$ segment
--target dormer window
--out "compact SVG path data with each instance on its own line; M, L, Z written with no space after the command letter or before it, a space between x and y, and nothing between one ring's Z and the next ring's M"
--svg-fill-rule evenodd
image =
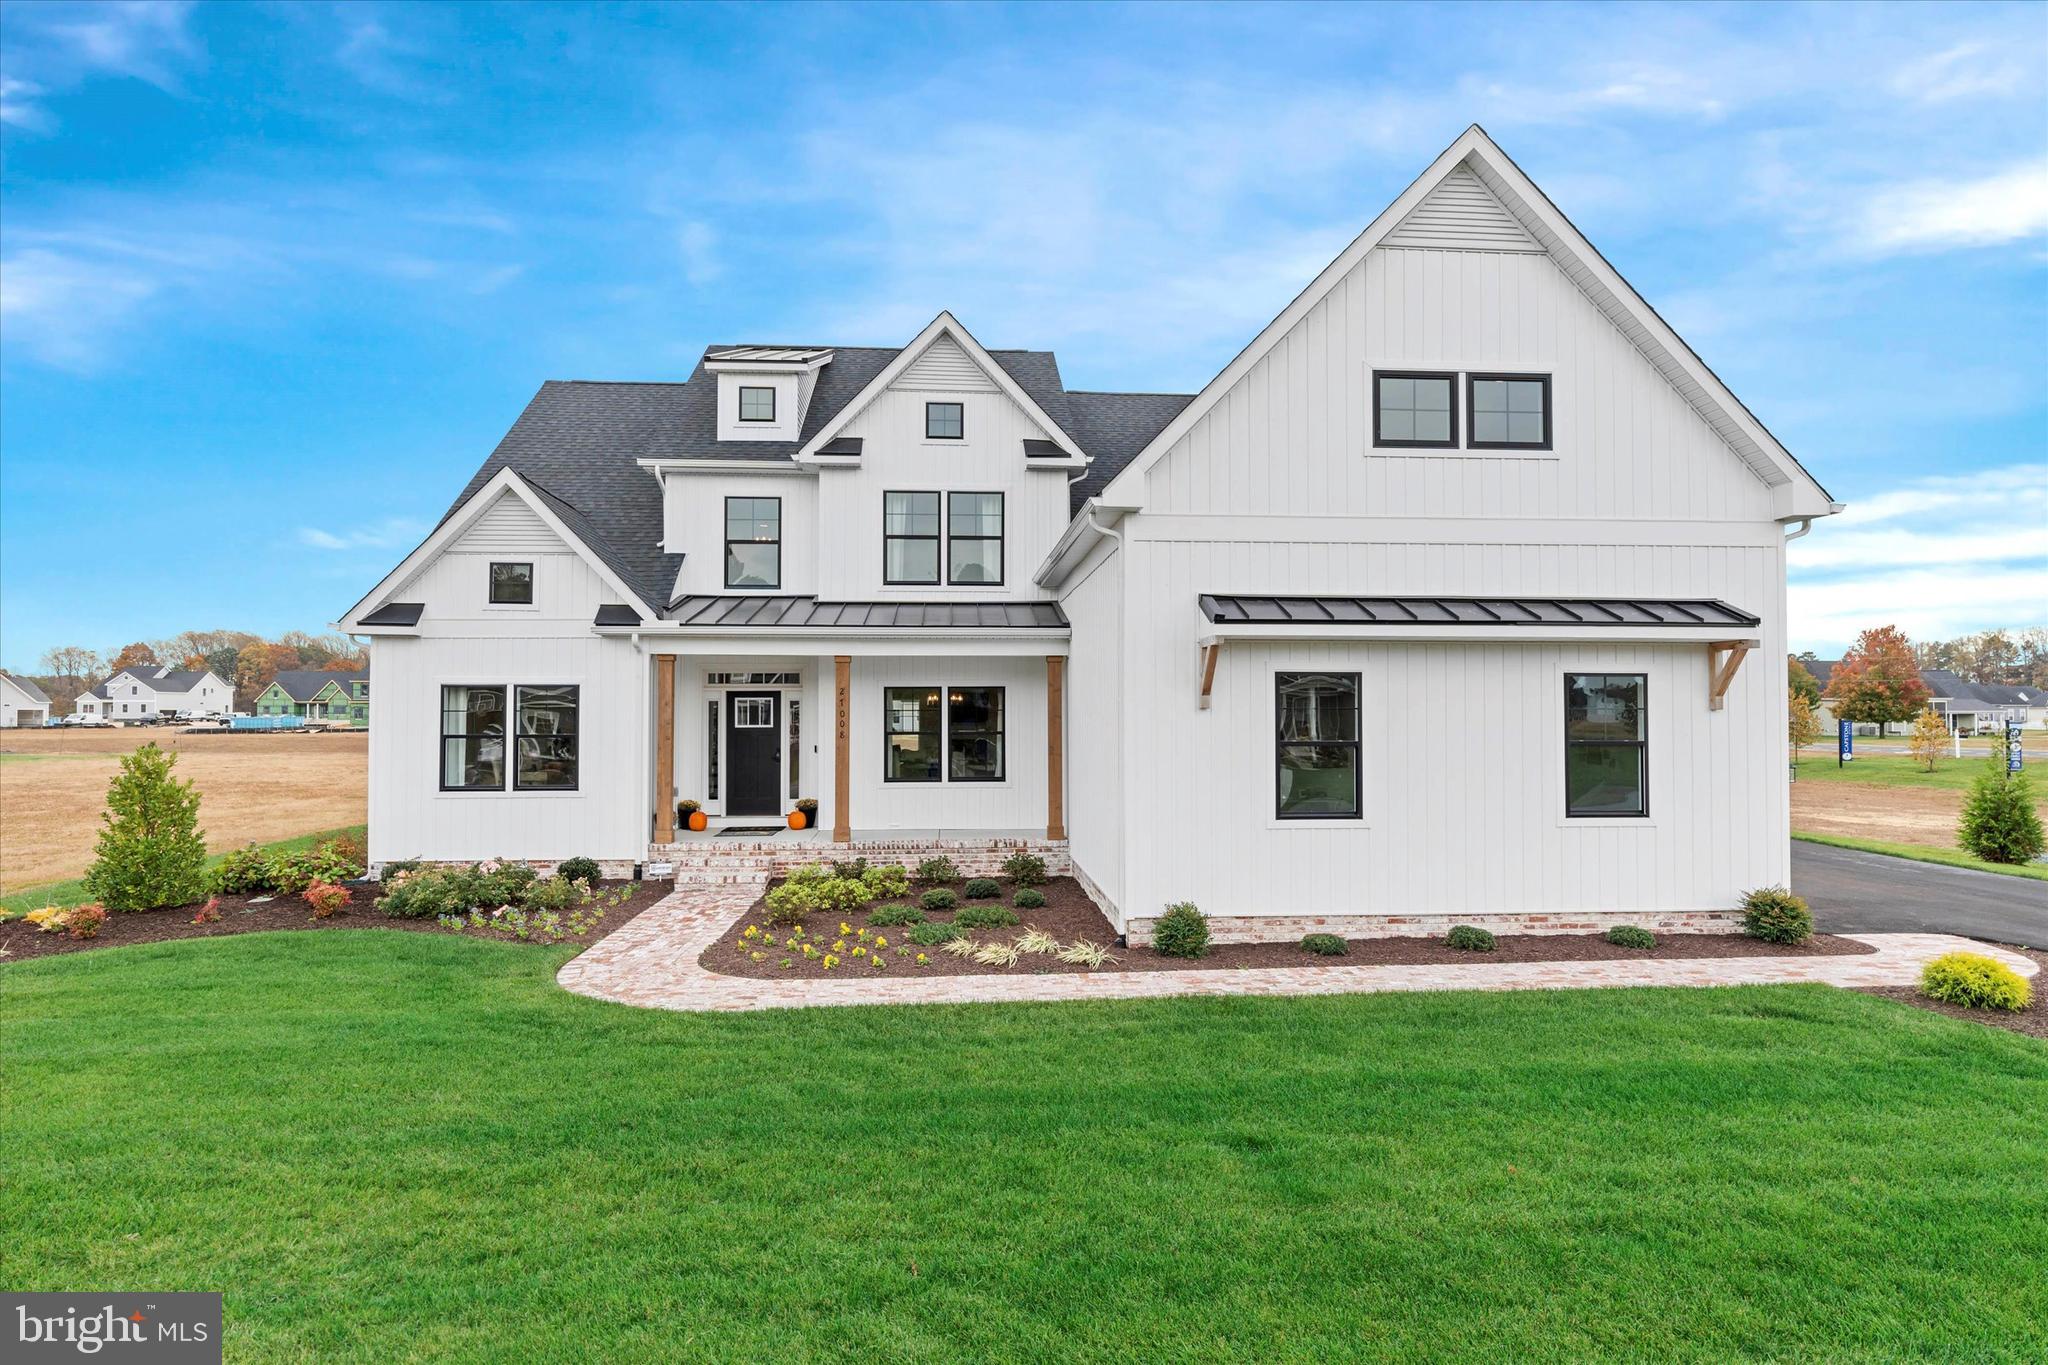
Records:
M964 405L959 402L926 402L927 439L954 440L964 439Z
M776 421L776 389L771 386L750 386L744 385L739 387L739 420L745 422L772 423Z

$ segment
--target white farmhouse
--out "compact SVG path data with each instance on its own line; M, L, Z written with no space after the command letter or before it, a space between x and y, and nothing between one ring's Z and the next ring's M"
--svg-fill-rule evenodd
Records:
M1431 929L1451 918L1544 928L1631 920L1683 929L1724 917L1743 889L1788 878L1784 686L1774 661L1784 656L1785 539L1838 506L1480 129L1467 131L1197 396L1069 390L1050 352L988 350L948 313L900 348L713 346L685 383L546 383L434 532L339 623L371 638L382 714L370 737L372 858L591 857L623 865L672 851L678 797L699 800L718 826L778 828L798 797L819 801L819 839L832 845L1033 839L1071 865L1118 926L1142 941L1165 904L1194 900L1225 937L1294 937L1309 918L1354 931ZM1414 720L1415 696L1461 699L1455 727Z
M233 709L233 687L209 670L174 670L151 664L134 666L119 671L79 696L74 706L77 714L99 716L119 722L139 720L158 715L174 713L182 717L228 715Z
M34 682L0 670L0 728L28 728L41 726L51 717L51 702Z

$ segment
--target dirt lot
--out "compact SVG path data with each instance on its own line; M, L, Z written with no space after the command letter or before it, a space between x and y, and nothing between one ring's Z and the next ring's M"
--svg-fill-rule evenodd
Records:
M251 841L266 842L366 821L367 734L363 732L187 735L168 728L0 730L0 892L81 875L90 861L108 783L117 769L119 756L151 740L178 753L177 775L193 780L202 796L201 822L210 851L222 851Z
M1918 790L1849 783L1796 782L1791 793L1791 820L1794 831L1829 834L1955 849L1956 831L1965 794L1958 790ZM2044 821L2048 821L2048 805L2037 807Z

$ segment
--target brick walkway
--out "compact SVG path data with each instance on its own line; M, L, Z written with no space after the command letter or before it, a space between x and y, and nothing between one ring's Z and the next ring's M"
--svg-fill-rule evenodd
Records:
M1877 948L1872 956L1426 965L1330 966L1072 974L867 978L840 981L748 979L717 974L700 967L698 958L762 893L764 877L680 888L561 968L557 982L574 993L633 1005L687 1011L729 1011L845 1005L1052 1001L1207 995L1304 995L1452 989L1539 989L1614 986L1712 986L1816 982L1843 987L1911 985L1925 962L1948 951L1967 950L1994 956L2029 977L2039 969L2032 960L1971 940L1940 934L1851 935Z

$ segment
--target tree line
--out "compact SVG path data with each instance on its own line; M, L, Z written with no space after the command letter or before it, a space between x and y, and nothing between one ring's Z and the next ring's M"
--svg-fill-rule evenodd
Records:
M1806 664L1819 661L1811 650L1788 657L1788 684L1791 706L1789 737L1796 749L1817 739L1819 728L1813 710L1825 699L1838 719L1884 726L1923 719L1933 694L1920 676L1922 669L1945 669L1970 682L2048 689L2048 628L2035 627L2013 634L2000 629L1947 641L1913 643L1898 627L1888 625L1864 630L1831 671L1825 690Z
M151 665L180 670L207 670L233 685L235 710L248 710L281 671L306 669L346 672L366 667L366 653L346 635L287 631L272 641L248 632L220 629L183 632L161 640L135 642L102 651L72 644L46 650L39 661L43 672L31 678L52 701L52 714L69 714L80 694L124 668Z
M2016 632L1993 630L1946 641L1922 642L1913 648L1920 668L1948 670L1971 682L2015 686L2048 688L2048 627L2036 627Z

